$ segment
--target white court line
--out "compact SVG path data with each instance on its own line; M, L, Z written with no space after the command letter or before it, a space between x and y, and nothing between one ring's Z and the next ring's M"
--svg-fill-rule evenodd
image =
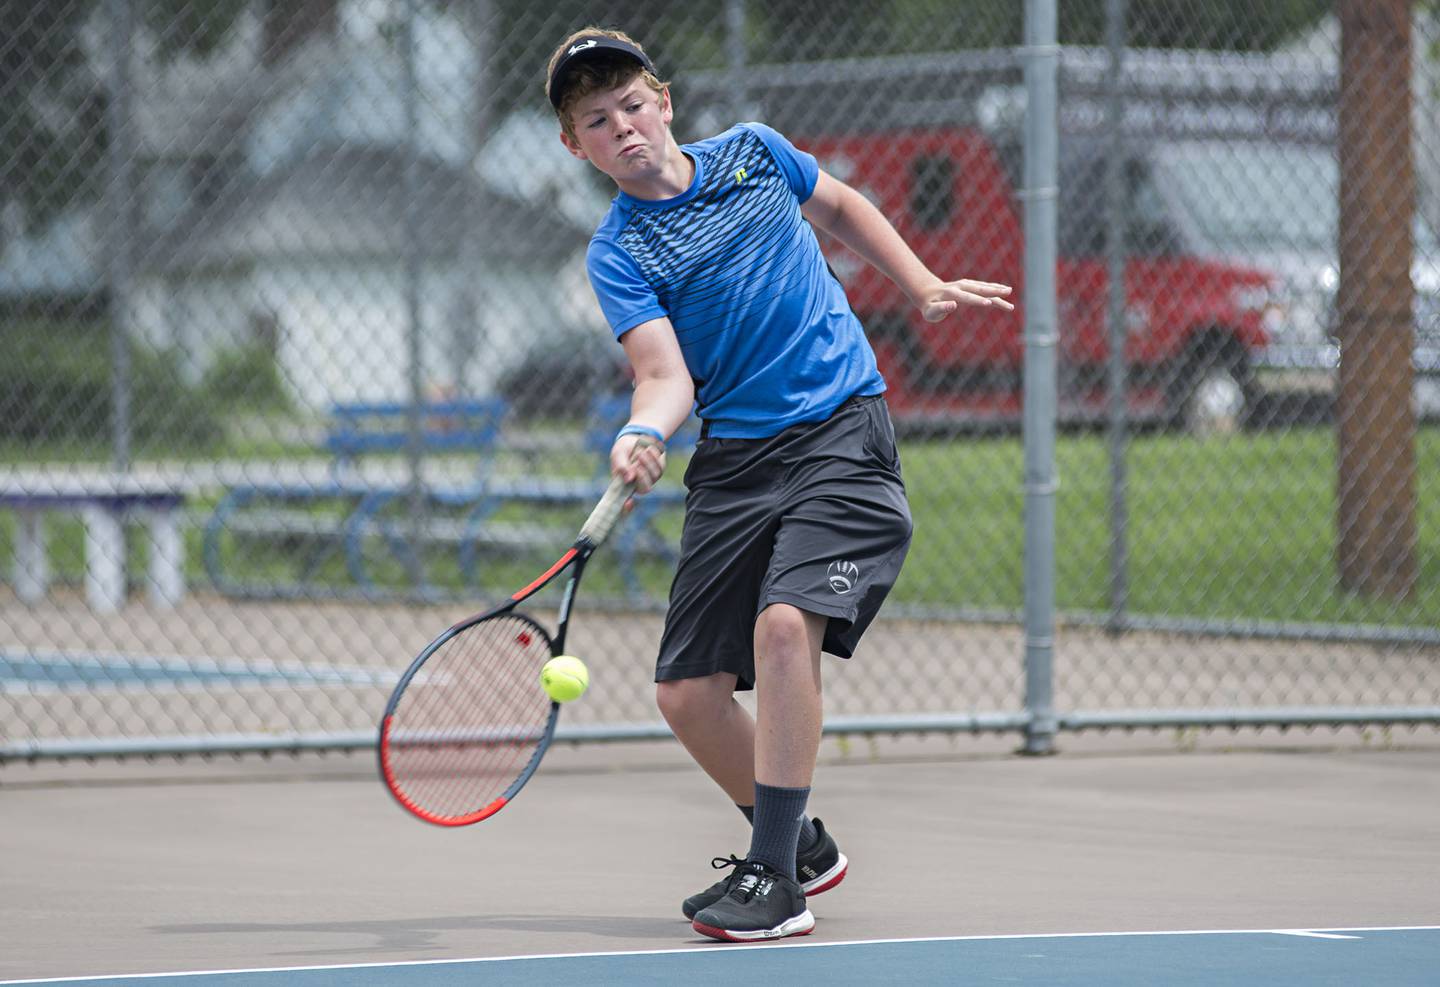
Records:
M55 984L96 981L156 979L166 977L191 977L262 973L278 973L401 968L529 960L649 956L704 953L727 953L745 950L818 949L837 947L950 942L1182 936L1289 935L1306 935L1321 938L1363 939L1301 929L1219 929L1214 930L1190 930L1016 934L977 936L928 937L798 943L777 942L750 944L698 944L692 947L646 950L578 952L373 963L231 969L134 974L101 975L0 981L0 987L27 984ZM1440 925L1343 928L1330 926L1348 932L1440 931Z

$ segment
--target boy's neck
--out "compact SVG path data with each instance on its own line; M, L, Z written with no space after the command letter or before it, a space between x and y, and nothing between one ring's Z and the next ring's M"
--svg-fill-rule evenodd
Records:
M688 155L682 151L672 137L668 143L668 152L664 164L654 175L641 179L616 180L620 190L635 199L651 201L660 201L682 195L690 186L695 176L695 165Z

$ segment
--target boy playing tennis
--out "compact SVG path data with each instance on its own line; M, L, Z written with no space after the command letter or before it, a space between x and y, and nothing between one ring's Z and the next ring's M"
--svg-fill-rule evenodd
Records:
M632 412L611 450L612 469L647 492L665 470L663 442L697 407L703 436L686 474L687 500L681 547L657 663L657 704L679 741L754 824L745 860L716 858L716 867L735 866L729 876L683 903L696 931L722 940L753 941L808 934L815 924L804 898L839 884L849 864L821 823L805 815L821 734L821 651L848 658L897 577L911 537L911 520L880 374L863 329L821 253L812 225L836 237L894 281L931 322L969 305L1011 311L1008 285L941 280L925 267L875 207L770 128L751 122L682 149L671 134L671 96L643 49L623 33L591 28L568 37L549 59L547 90L568 151L612 177L620 190L589 244L588 269L594 292L635 373ZM734 700L735 691L756 689L756 718Z

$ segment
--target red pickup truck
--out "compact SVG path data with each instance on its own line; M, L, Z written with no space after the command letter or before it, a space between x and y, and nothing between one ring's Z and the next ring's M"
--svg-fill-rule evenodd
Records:
M1187 243L1187 231L1150 160L1137 150L1123 160L1127 208L1124 319L1130 419L1196 429L1242 421L1256 403L1254 357L1267 345L1276 278L1265 270L1202 256ZM1023 300L1023 236L1019 197L1020 147L999 145L977 127L926 127L796 139L827 171L860 190L880 208L935 273L1012 283L1017 303ZM1023 372L1023 303L1009 316L967 314L938 324L925 323L889 281L838 244L825 241L826 254L874 341L897 422L914 427L1014 423L1020 419ZM1059 397L1062 423L1102 421L1107 412L1108 283L1105 175L1108 148L1100 141L1069 137L1061 142L1057 282Z

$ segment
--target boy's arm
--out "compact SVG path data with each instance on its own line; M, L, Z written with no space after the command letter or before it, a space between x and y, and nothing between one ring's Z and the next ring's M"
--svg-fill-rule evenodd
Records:
M691 413L694 401L693 382L669 319L661 318L644 322L624 333L621 342L635 376L630 423L653 429L666 437L674 433ZM645 493L657 482L665 467L664 453L657 447L648 447L636 454L635 447L640 440L637 435L617 437L611 451L611 468L614 473L637 483L637 492Z
M859 192L821 170L811 197L801 205L802 214L812 224L838 239L898 285L930 322L940 321L957 310L962 304L1013 310L1014 306L1004 298L1012 291L1010 286L971 280L944 281L931 272L915 254L880 211Z

